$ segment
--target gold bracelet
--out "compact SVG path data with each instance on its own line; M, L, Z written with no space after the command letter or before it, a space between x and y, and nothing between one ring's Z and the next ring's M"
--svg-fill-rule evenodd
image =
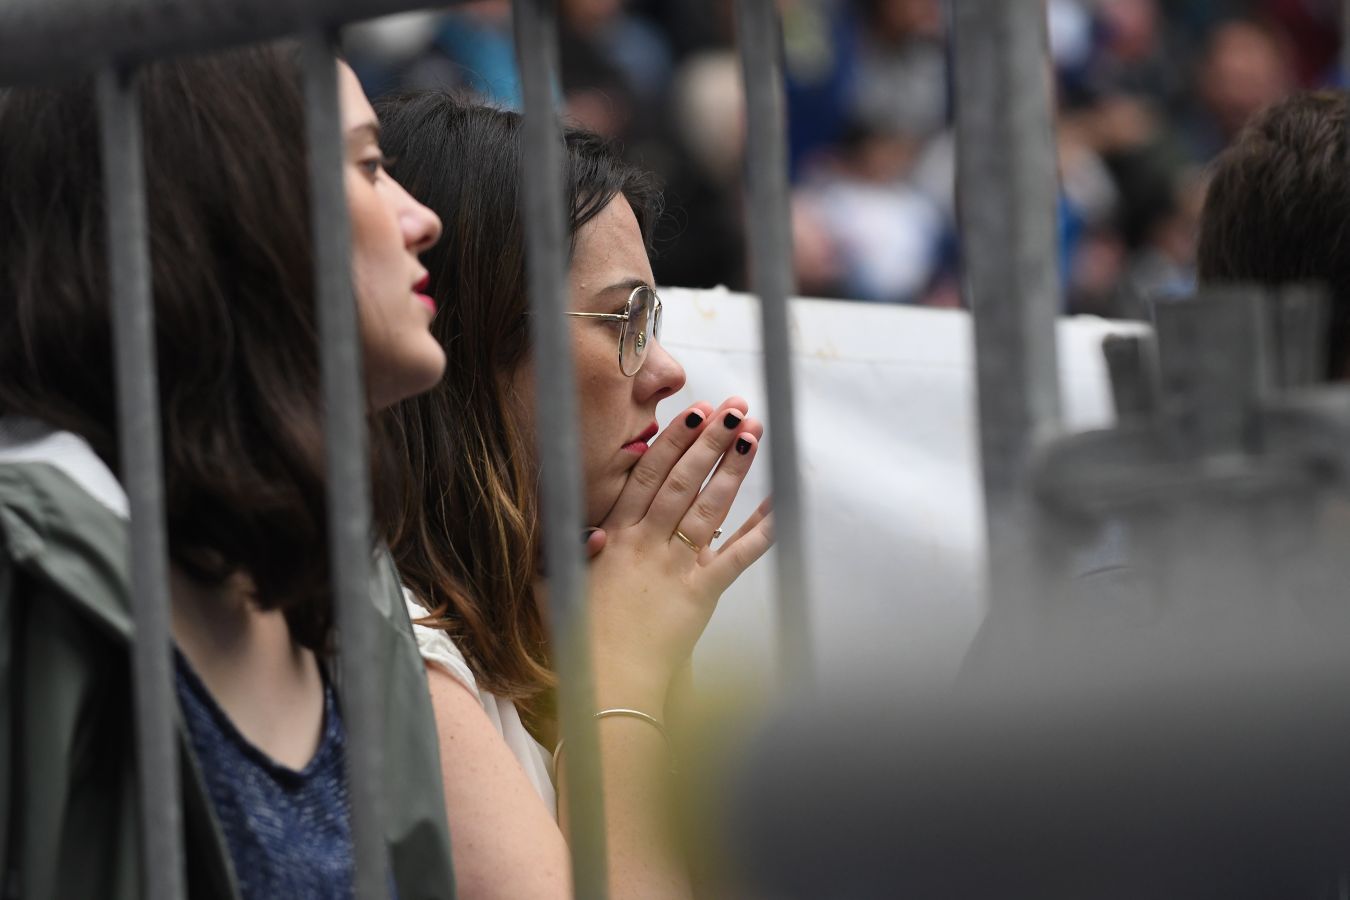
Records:
M639 710L627 708L608 708L593 714L593 718L597 720L609 717L622 717L633 718L648 723L660 733L666 745L668 755L671 760L670 774L676 774L673 746L669 734L663 724L653 716ZM559 759L566 740L565 738L560 739L553 752L552 759L555 780L557 776Z

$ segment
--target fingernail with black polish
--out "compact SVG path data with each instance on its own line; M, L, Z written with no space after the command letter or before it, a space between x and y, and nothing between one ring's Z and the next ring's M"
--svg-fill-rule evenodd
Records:
M749 453L752 445L746 438L739 438L735 445L736 452L741 455L745 455Z
M691 411L685 418L685 425L689 428L697 428L703 421L703 415L697 411Z
M723 421L726 428L731 429L737 427L742 420L742 416L738 413L733 411L727 413Z

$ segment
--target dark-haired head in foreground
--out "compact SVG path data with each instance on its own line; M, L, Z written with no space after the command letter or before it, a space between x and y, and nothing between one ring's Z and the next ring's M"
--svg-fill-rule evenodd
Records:
M1293 283L1322 283L1330 292L1331 306L1327 377L1333 381L1350 378L1350 135L1347 131L1347 95L1343 92L1323 91L1296 95L1260 113L1216 161L1202 216L1198 252L1199 277L1202 284L1249 283L1271 286Z

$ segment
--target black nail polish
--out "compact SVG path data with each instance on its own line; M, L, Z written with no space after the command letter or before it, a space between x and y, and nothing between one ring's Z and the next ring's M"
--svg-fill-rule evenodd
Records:
M737 454L744 455L748 454L751 448L751 444L746 438L741 438L737 440L735 447Z
M691 411L686 417L684 421L686 426L689 428L695 428L703 422L703 415L697 411Z
M737 427L742 420L742 416L735 412L728 412L723 420L725 428L732 429Z

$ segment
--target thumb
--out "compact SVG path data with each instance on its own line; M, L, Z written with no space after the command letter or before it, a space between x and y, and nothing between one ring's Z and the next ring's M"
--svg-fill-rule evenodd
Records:
M583 530L583 539L585 546L587 559L591 560L598 556L603 549L605 545L607 538L606 532L602 529L597 527L591 527Z

